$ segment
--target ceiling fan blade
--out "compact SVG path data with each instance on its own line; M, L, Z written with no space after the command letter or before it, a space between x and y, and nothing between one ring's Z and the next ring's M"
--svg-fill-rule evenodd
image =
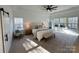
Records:
M48 11L49 10L50 11L57 10L58 6L54 5L43 5L43 9Z
M55 8L59 8L56 6L52 7Z
M52 8L52 10L58 10L56 8Z

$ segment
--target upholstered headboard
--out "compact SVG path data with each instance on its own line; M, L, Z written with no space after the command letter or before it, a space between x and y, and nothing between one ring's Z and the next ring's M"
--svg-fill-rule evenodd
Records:
M31 25L32 29L36 29L43 28L48 28L50 26L46 25L49 23L43 22L31 22Z

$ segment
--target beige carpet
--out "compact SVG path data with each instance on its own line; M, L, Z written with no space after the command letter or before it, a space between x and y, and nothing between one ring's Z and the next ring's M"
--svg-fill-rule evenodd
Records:
M70 38L71 42L71 43L65 42L65 40L60 39L62 40L58 39L55 38L54 40L53 37L51 37L47 39L43 39L40 41L36 40L38 39L33 38L33 35L25 35L24 37L20 39L21 38L17 39L14 39L12 45L11 50L10 48L10 53L66 53L79 52L79 42L78 44L79 41L79 40L78 40L74 42L73 43L74 44L70 44L73 42L72 41ZM67 39L67 41L68 41L68 40Z

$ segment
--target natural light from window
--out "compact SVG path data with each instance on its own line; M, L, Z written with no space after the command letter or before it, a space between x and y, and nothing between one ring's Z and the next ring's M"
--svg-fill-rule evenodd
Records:
M50 53L48 51L41 46L40 46L36 43L28 38L26 38L26 40L23 44L24 49L25 47L26 52L31 53Z
M23 30L23 18L16 18L18 17L14 18L14 23L15 25L14 26L15 30Z

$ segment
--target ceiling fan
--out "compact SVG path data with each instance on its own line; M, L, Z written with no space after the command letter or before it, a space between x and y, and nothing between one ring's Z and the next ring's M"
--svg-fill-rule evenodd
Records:
M48 11L52 12L52 10L57 10L58 6L54 5L44 5L43 8Z

